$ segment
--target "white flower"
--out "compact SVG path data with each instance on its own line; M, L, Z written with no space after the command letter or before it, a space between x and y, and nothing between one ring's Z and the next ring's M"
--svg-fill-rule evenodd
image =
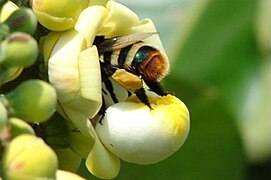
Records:
M108 150L125 161L140 164L150 164L155 163L167 158L180 148L186 140L190 126L188 110L184 103L174 96L170 95L160 97L160 96L149 97L150 103L153 109L152 111L147 106L142 103L135 97L128 99L128 102L121 102L111 106L107 110L104 118L102 122L96 125L96 130L99 137Z

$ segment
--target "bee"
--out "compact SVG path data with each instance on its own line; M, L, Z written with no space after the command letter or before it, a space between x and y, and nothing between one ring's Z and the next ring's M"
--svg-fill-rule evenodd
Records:
M97 47L100 58L100 63L102 78L102 80L112 99L114 103L118 103L111 81L108 79L111 78L121 86L127 90L129 94L135 93L139 100L152 109L149 102L147 97L146 92L143 86L143 82L148 86L150 90L161 96L168 94L169 93L165 92L159 82L160 80L168 74L169 68L169 62L167 57L163 53L153 46L144 42L143 40L157 33L135 33L128 35L115 37L109 39L105 39L101 36L96 37L94 43Z

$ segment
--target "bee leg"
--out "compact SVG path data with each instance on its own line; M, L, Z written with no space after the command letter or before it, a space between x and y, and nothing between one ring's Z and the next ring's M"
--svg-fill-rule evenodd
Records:
M106 111L106 107L104 97L102 97L102 105L98 113L98 114L100 117L98 122L102 125L102 121L105 115Z
M166 92L165 92L159 82L153 81L144 80L147 85L150 89L152 91L161 96L164 96L170 93Z
M148 100L148 98L144 89L145 88L141 88L139 89L134 92L141 102L148 106L151 110L153 109L150 104Z
M109 79L105 79L104 82L106 88L110 94L111 97L114 103L118 103L118 99L116 97L116 95L115 95L113 86L110 80Z

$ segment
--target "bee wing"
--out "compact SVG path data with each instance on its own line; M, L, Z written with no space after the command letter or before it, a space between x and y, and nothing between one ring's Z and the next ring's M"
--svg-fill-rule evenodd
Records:
M136 33L135 33L123 36L115 37L114 38L106 39L101 43L97 45L99 53L101 54L105 52L109 52L114 51L120 49L121 49L128 46L138 42L155 34L157 34L157 32L151 32L147 33L140 32Z

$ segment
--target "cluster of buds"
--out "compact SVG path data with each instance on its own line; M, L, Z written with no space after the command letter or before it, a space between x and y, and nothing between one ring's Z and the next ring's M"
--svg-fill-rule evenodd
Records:
M0 160L1 164L0 169L0 179L16 179L55 178L58 166L58 160L56 155L52 149L40 138L36 136L32 125L43 122L50 118L56 109L56 101L57 97L55 89L48 83L44 81L36 79L29 80L23 79L12 85L12 88L7 88L14 79L18 78L23 70L33 65L37 59L39 51L37 41L31 36L35 33L37 26L37 19L31 8L24 7L20 8L15 4L9 1L1 6L0 17L0 94ZM44 166L39 166L40 162L44 162Z
M1 85L11 81L19 76L23 68L31 66L37 58L39 50L44 60L43 64L48 74L48 83L40 80L27 80L10 92L3 94L0 98L0 134L6 134L7 129L14 129L16 134L10 133L9 140L5 146L3 158L3 168L4 176L10 179L34 177L83 179L74 174L58 170L63 169L71 171L76 171L82 159L85 159L85 164L90 173L99 178L106 179L116 178L120 170L120 160L138 164L151 164L159 162L167 158L179 149L185 141L188 135L190 126L188 109L183 102L173 95L160 96L151 92L146 92L149 104L145 104L134 95L129 96L123 96L122 92L127 90L113 82L115 94L119 94L118 102L109 102L103 91L103 80L100 54L95 42L96 37L102 37L106 39L137 33L154 33L150 36L145 38L144 42L151 45L166 55L154 24L150 19L140 20L136 14L126 7L114 1L70 0L57 1L51 0L33 0L29 3L32 9L19 8L9 1L2 7L0 19L1 23L0 80ZM47 30L45 36L35 36L39 43L39 49L35 40L30 36L36 31L37 21ZM118 77L125 84L124 78L134 78L132 74L125 73ZM36 165L41 160L45 166ZM29 157L36 160L27 161ZM100 113L103 108L106 112Z

